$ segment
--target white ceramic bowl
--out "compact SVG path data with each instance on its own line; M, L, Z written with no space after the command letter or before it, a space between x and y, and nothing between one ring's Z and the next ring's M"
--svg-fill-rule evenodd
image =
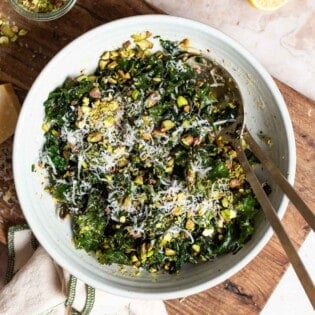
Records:
M230 254L220 257L213 262L196 265L187 265L179 275L153 275L144 272L138 278L128 273L124 275L118 272L116 266L101 265L92 257L80 250L76 250L71 240L71 231L69 221L59 219L50 195L44 192L40 174L31 172L31 164L36 163L44 139L41 127L44 114L43 103L51 90L62 84L67 77L78 75L82 69L86 73L93 72L97 66L99 56L106 50L117 48L133 34L147 30L166 39L177 40L189 37L193 47L201 49L204 53L224 66L238 82L245 103L246 123L254 136L260 131L272 137L273 146L269 147L261 143L269 153L292 184L294 179L296 159L294 136L287 108L280 93L271 77L264 69L244 48L228 37L215 29L197 22L170 16L151 15L133 17L119 20L106 24L90 31L75 40L57 54L44 69L34 83L23 105L15 135L14 150L14 177L19 200L26 218L37 239L57 263L88 284L111 293L131 298L168 299L185 296L207 289L227 279L240 270L256 256L271 237L272 232L263 215L257 217L255 234L245 247L234 255ZM288 203L279 189L269 180L273 190L269 198L281 217L284 213ZM259 173L262 178L267 178L263 171Z

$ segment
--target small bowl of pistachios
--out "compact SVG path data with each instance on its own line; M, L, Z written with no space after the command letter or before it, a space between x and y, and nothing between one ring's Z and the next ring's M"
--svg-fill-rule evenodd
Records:
M16 12L25 17L32 20L39 21L47 21L54 20L59 18L68 12L75 4L76 0L9 0L9 2Z

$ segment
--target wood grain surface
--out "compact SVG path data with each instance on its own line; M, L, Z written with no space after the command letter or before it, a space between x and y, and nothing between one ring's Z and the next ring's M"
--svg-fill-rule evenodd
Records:
M112 20L132 15L159 13L156 9L140 0L78 0L74 8L66 15L58 20L49 22L34 22L26 20L15 13L6 0L1 0L0 5L0 11L2 15L18 25L29 30L28 35L5 47L0 47L0 83L9 82L13 83L21 102L38 74L52 57L62 48L72 40L83 33L97 26ZM255 259L236 275L217 286L201 293L181 299L165 301L169 314L259 314L288 266L288 260L275 236L263 250ZM315 134L314 121L315 103L302 96L282 83L277 81L278 86L286 101L293 123L297 148L297 170L295 187L311 208L315 209L315 201L313 183L315 164ZM11 154L12 150L12 138L0 145L0 242L6 244L6 232L8 227L24 220L16 198L12 174ZM297 248L301 245L310 229L302 218L290 204L283 220L287 230Z

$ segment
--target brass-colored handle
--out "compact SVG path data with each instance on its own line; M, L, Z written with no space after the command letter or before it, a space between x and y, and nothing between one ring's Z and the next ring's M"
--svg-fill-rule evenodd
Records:
M243 133L243 137L246 142L249 146L254 154L260 161L264 166L281 189L287 196L301 214L314 232L315 228L315 215L305 203L290 184L283 175L271 159L260 147L246 128Z
M237 153L239 161L245 172L247 179L251 186L264 212L267 219L272 227L288 257L304 289L314 309L315 309L315 286L304 265L293 245L275 211L270 201L265 193L252 168L249 163L245 154L241 146L240 140L231 138L229 139L225 139L230 141ZM248 137L246 135L245 139L246 141ZM254 155L256 153L253 149ZM250 134L247 131L246 134Z

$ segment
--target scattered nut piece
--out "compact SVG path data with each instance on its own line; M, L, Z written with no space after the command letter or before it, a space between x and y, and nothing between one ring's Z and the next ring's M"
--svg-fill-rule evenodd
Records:
M95 99L97 99L101 98L101 92L99 88L97 87L96 87L92 89L89 94L90 96L91 97Z
M89 135L87 139L89 143L90 142L93 143L98 142L102 140L102 134L99 132L94 132L90 134Z
M0 14L0 47L5 46L12 42L15 42L19 37L24 36L29 32L25 29L21 28L21 29L13 22L11 22L6 19Z
M242 183L240 180L236 179L232 179L229 184L230 187L233 188L239 187Z
M191 146L194 142L194 137L191 135L187 135L183 137L182 136L181 140L183 144L187 146Z

